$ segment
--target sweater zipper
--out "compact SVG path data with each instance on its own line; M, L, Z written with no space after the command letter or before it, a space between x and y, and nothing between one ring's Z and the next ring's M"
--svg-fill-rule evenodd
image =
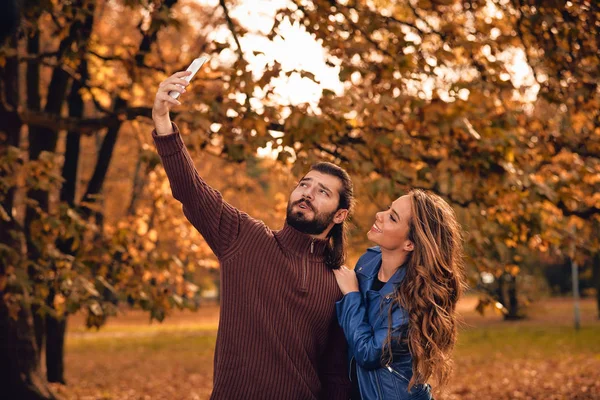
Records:
M303 275L301 289L305 291L307 290L306 284L307 278L308 261L308 257L305 257L303 263ZM311 242L310 247L310 254L313 254L314 250L314 238Z

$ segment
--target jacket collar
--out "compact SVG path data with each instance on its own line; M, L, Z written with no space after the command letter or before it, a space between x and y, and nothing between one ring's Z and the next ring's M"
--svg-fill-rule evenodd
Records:
M382 254L379 245L368 249L367 251L374 253L373 256L363 263L357 265L356 272L359 280L359 284L362 293L368 292L380 268L382 259ZM406 266L402 265L386 283L378 293L382 296L386 296L394 292L395 288L403 279L406 273Z
M314 239L309 235L301 232L290 226L286 223L282 229L274 232L275 237L282 247L294 254L299 255L307 255L311 258L322 260L326 250L329 245L329 240Z

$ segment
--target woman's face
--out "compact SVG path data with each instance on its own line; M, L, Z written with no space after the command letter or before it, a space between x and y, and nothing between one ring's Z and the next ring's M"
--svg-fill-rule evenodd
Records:
M404 195L395 200L387 210L376 213L375 222L367 234L368 238L383 249L390 251L394 251L398 250L408 252L414 250L414 244L408 239L409 229L409 222L411 218L411 200L409 195Z

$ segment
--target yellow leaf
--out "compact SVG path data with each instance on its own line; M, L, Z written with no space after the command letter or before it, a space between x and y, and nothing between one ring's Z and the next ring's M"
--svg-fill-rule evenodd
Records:
M506 152L505 157L506 161L511 163L514 162L514 150L511 148L509 148Z
M511 264L506 266L506 270L513 276L517 276L519 274L520 270L520 269L517 265L513 264Z
M148 224L144 221L138 221L137 234L140 235L145 235L148 231Z
M66 301L65 297L60 294L58 294L54 296L53 306L58 315L61 316L64 314Z

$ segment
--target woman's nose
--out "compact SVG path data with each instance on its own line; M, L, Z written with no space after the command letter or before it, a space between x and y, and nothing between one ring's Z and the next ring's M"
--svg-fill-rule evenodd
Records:
M376 215L376 219L377 221L381 221L383 218L383 212L377 212Z

